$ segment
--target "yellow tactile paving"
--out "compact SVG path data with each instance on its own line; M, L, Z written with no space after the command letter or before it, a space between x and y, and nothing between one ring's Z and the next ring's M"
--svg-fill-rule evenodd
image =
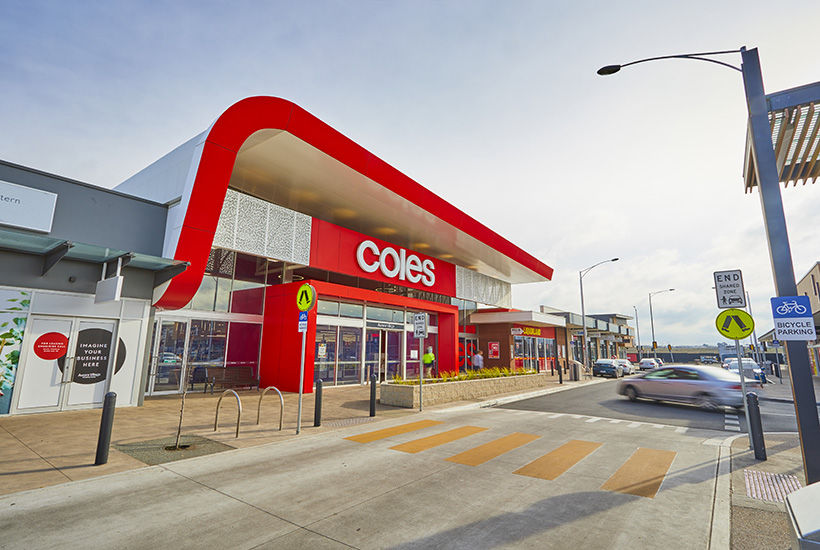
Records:
M365 443L387 438L394 436L441 424L444 422L429 420L423 420L394 427L365 433L345 438L345 439L361 443Z
M438 446L487 430L487 428L472 426L465 426L438 434L391 447L391 449L411 453L416 453Z
M573 440L537 459L512 473L549 480L555 479L600 447L602 443L591 442L578 440Z
M516 432L459 454L453 456L446 459L448 461L465 465L473 466L477 466L501 455L533 441L541 437L537 435Z
M670 451L642 448L638 448L635 452L600 489L650 498L654 498L677 453Z

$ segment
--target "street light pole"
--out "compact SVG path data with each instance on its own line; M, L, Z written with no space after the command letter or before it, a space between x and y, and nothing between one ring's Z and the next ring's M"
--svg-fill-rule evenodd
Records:
M642 353L640 341L640 335L638 317L637 307L633 306L634 311L635 309L636 330L637 334L638 354L638 360L640 361L642 358Z
M657 347L657 343L655 339L654 325L652 305L652 296L656 295L661 293L674 291L674 289L667 289L650 293L649 294L649 298L650 316L653 346L653 356L657 363L657 353L656 351Z
M588 336L585 315L585 311L583 287L583 277L594 268L605 263L618 261L618 257L600 262L579 272L580 293L581 299L582 322L583 334L583 363L585 368L589 368L588 357Z
M674 58L699 60L718 64L741 72L744 84L748 114L748 142L754 163L754 174L759 192L776 293L778 297L797 295L792 258L779 183L779 177L772 139L769 118L769 106L764 88L757 47L750 50L744 47L736 50L656 57L639 60L622 65L609 65L598 70L599 75L610 75L629 65L657 60ZM816 400L806 340L784 341L789 368L804 467L807 483L820 482L820 421L816 406ZM741 53L741 68L704 56Z

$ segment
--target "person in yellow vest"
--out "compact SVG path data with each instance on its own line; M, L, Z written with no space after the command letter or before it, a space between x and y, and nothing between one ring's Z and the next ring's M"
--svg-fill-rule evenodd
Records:
M434 369L435 357L432 347L428 347L426 353L422 356L422 361L424 365L424 377L428 378L432 377L433 367Z

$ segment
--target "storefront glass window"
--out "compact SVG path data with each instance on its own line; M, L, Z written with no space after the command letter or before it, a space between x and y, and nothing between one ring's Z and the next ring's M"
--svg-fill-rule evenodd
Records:
M266 276L266 259L237 252L233 285L230 303L230 311L234 313L262 314L264 305L264 291Z
M225 367L225 357L228 323L224 321L191 320L190 331L187 368L192 380L205 380L207 369L220 368Z
M355 304L341 303L340 305L339 312L340 316L344 317L357 318L363 318L363 305L359 304Z
M367 320L379 321L392 322L393 318L393 314L392 310L388 309L371 306L368 306L367 311Z
M338 362L337 384L346 384L359 383L361 380L361 362L362 332L362 328L346 327L339 327Z
M315 363L314 382L321 379L324 383L332 385L335 384L335 368L337 344L337 327L325 325L317 325L316 331L315 352Z
M413 332L410 331L405 333L406 335L406 378L417 378L419 375L419 367L423 351L421 351L421 345L423 342L421 339L415 338Z
M322 315L337 316L339 315L339 303L325 300L318 300L317 305L317 313Z
M201 285L191 302L191 306L195 310L227 312L229 307L232 282L235 263L235 252L221 249L212 249L208 261Z

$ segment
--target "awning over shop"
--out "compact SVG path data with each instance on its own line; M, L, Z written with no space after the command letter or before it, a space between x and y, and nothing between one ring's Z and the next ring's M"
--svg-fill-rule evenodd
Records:
M470 315L470 324L517 324L533 326L558 327L565 327L566 323L563 317L530 311L492 311L483 313L479 311Z
M805 184L816 180L820 174L820 83L816 83L767 95L772 138L780 183L787 185L791 182L795 185L801 181ZM751 141L747 131L746 151L744 161L744 176L745 188L748 193L756 184L754 159L751 154Z

